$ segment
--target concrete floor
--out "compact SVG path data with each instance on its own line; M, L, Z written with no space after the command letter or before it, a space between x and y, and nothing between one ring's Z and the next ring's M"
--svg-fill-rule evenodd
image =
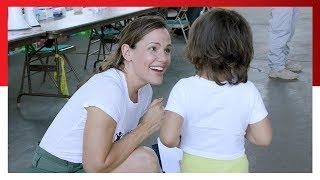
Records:
M287 82L271 80L266 76L269 70L266 59L267 45L267 28L269 16L268 12L269 8L237 8L235 9L245 16L251 25L253 31L255 54L249 73L249 80L253 81L261 93L272 122L274 136L272 144L267 148L262 148L246 143L246 151L250 165L250 172L312 172L312 73L312 8L301 8L295 34L290 45L291 49L290 59L298 61L303 65L304 69L298 81ZM38 141L40 141L43 135L55 116L62 107L66 103L66 99L37 97L26 96L22 98L21 108L17 108L16 101L19 89L24 58L24 54L20 53L16 53L9 56L9 117L8 124L9 142L8 147L9 165L8 163L9 172L20 172L30 165L34 150ZM167 99L170 91L174 84L181 78L193 75L195 69L183 59L182 50L185 44L184 40L182 36L173 36L173 44L175 49L172 58L172 64L166 73L164 83L160 86L153 86L154 90L154 97L163 97ZM76 45L77 51L68 55L83 81L92 74L92 65L96 56L91 56L89 62L89 69L83 70L85 55L88 39L82 39L78 37L71 37L70 44ZM48 79L46 83L41 84L42 74L37 74L32 77L34 81L34 89L37 91L48 91L55 92L55 89ZM74 77L69 73L68 78L70 92L74 92L77 88L77 84ZM154 143L158 134L154 134L142 144L149 146Z

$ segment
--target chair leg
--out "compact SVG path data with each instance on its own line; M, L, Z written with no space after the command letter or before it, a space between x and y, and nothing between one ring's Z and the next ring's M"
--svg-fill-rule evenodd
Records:
M111 53L112 51L113 43L111 43L110 46L109 52Z
M27 67L27 71L28 85L28 93L32 93L32 87L31 78L30 65L31 57L28 56L27 61L26 67L27 65L26 69Z
M85 62L84 69L88 68L87 67L87 63L89 55L91 44L91 42L93 38L93 30L92 28L91 33L89 39L88 47L87 50Z
M80 79L77 73L70 62L68 58L65 54L62 54L62 55L64 58L66 62L75 76L78 82L80 82Z
M59 86L56 81L52 74L49 72L47 73L50 79L53 83L58 90L59 88ZM42 61L41 61L40 61L43 66L44 64ZM48 65L48 61L46 64L47 65ZM48 57L47 61L49 59ZM57 74L58 74L58 73L57 72Z
M47 71L44 71L44 74L42 83L44 83L46 79ZM49 61L49 57L46 57L46 60L45 65L48 65ZM40 58L40 60L42 64L42 60Z
M175 37L174 29L175 30L174 28L170 28L169 30L169 34L173 37Z
M98 53L98 56L95 62L94 61L93 72L95 72L96 67L97 63L103 61L101 60L100 59L101 48L105 48L103 47L103 43L101 39L100 41Z
M102 41L100 39L99 46L99 47L97 59L96 61L98 61L100 59L100 55L102 46Z
M185 28L181 28L182 32L186 42L187 44L187 36L184 29Z
M19 93L20 94L24 93L23 92L24 82L25 78L26 68L28 68L27 65L28 58L28 54L27 51L25 55L25 59L24 63L22 76L21 81Z
M93 70L95 73L96 67L97 69L97 64L100 62L106 61L106 52L105 51L106 47L105 49L106 44L104 42L102 46L103 49L104 59L102 60L99 59L99 55L100 53L98 53L98 57L96 61L94 62L94 66ZM113 52L112 51L113 43L111 42L110 44L109 53ZM99 47L99 52L100 52L100 48Z
M94 62L93 72L96 72L97 68L97 64L100 62L104 62L102 60L98 60Z
M54 58L54 59L57 69L57 80L58 88L58 92L61 96L63 94L61 90L61 75L62 77L61 71L61 67L60 63L61 63L59 58L57 57Z
M106 54L105 47L106 43L102 43L102 46L103 50L102 48L103 52L103 60L106 59Z
M50 72L48 72L48 75L54 84L57 89L59 88L59 87L56 81L52 75L51 76ZM46 58L46 63L44 64L42 60L41 58L40 60L41 64L44 65L48 65L49 57ZM44 82L45 81L47 72L45 70L44 72L45 74L43 84Z

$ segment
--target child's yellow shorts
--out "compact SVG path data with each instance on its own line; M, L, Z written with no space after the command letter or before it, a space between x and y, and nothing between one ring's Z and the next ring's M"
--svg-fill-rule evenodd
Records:
M219 160L207 158L202 157L189 154L184 152L183 155L181 171L183 173L248 173L248 161L246 155L244 155L237 159L233 160Z

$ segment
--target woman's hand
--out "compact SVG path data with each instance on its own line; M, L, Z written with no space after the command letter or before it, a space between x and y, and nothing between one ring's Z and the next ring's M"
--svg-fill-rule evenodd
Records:
M155 132L159 130L164 114L164 108L162 104L163 98L160 98L153 100L147 111L144 116L143 119L140 124L141 126L145 126L148 128L150 135Z

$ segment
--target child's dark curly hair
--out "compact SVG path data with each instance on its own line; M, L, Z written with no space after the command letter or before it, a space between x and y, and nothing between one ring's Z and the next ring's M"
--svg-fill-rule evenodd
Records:
M218 85L224 85L223 81L227 81L232 85L233 85L243 82L243 83L247 82L248 76L247 74L250 63L254 53L252 39L252 33L249 25L245 18L240 15L236 11L217 8L204 14L197 19L192 26L189 33L189 37L185 51L187 59L195 66L198 75L205 73L208 78L215 81ZM222 79L217 77L223 77L223 80Z

